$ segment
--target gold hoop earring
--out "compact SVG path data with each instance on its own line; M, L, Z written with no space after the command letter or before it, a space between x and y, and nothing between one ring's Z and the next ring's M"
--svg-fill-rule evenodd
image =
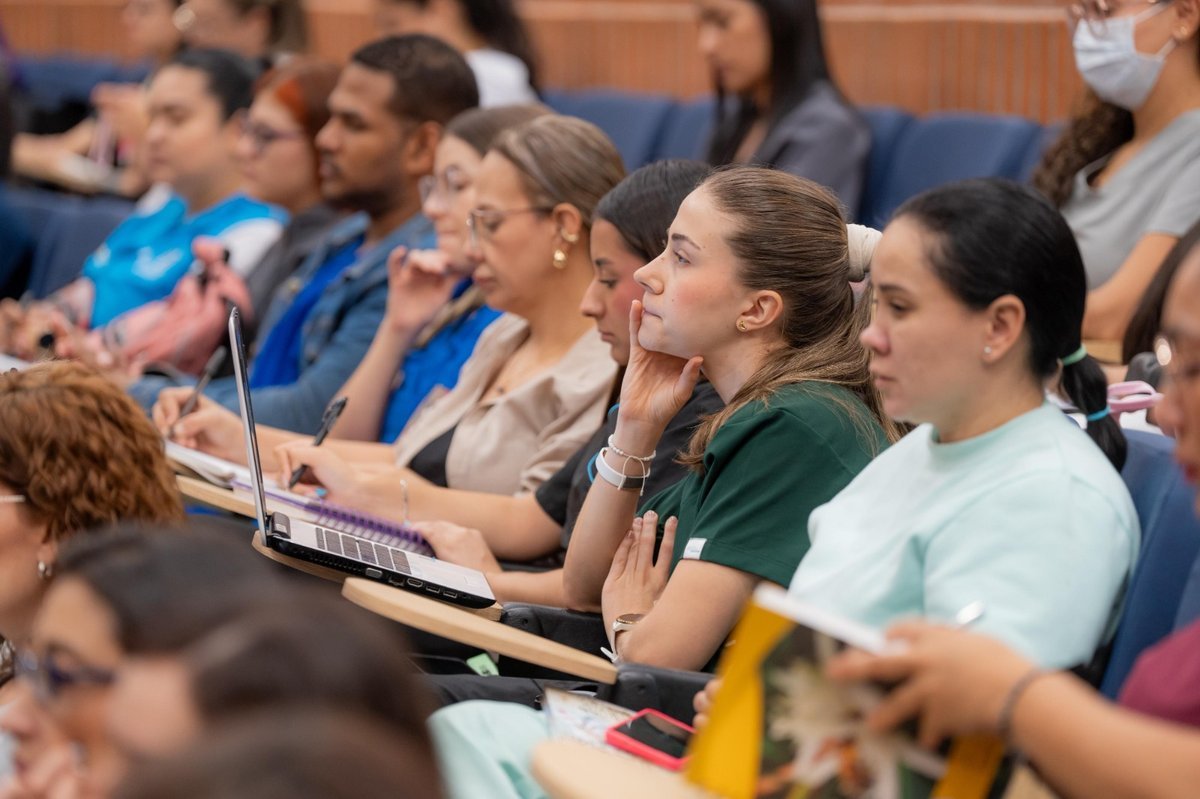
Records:
M554 268L561 270L566 268L568 258L567 254L562 248L556 248L553 254L552 261Z

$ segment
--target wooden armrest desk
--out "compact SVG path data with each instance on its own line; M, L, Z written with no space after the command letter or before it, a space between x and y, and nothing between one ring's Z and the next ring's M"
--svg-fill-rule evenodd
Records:
M687 783L681 775L620 752L608 751L573 740L552 740L541 744L534 750L532 763L533 773L539 784L555 799L698 799L713 799L715 795Z

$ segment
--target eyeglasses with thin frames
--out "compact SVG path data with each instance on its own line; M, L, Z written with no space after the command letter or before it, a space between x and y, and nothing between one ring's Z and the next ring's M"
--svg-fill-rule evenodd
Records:
M467 222L471 246L477 249L483 244L491 241L500 227L510 216L527 213L546 214L554 209L550 206L533 206L531 207L505 210L487 209L474 209L469 214Z
M0 504L11 504L24 503L26 499L25 495L14 494L12 495L0 495Z
M58 656L54 650L50 650L40 658L30 651L17 650L15 660L15 670L17 677L25 679L30 683L38 700L47 703L54 701L67 689L77 686L107 686L112 684L116 677L114 670L84 665L73 667L66 667L58 662Z
M454 167L450 167L441 174L427 175L420 179L418 185L422 205L436 203L443 208L449 208L462 192L470 188L471 182L467 177Z
M1079 0L1068 8L1068 22L1073 33L1080 23L1087 24L1094 36L1101 37L1107 34L1109 20L1125 8L1136 7L1144 9L1170 2L1172 0Z
M304 138L304 133L298 130L288 131L280 131L263 124L252 121L248 116L242 116L240 123L240 134L250 142L255 157L260 157L271 144L278 141L295 140Z

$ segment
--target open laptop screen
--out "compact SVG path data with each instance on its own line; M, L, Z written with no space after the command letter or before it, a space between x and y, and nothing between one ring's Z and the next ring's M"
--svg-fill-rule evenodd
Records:
M259 525L265 542L269 531L266 510L264 482L259 455L253 411L251 401L245 350L239 311L235 306L230 311L228 322L228 329L241 417L243 424L252 491Z

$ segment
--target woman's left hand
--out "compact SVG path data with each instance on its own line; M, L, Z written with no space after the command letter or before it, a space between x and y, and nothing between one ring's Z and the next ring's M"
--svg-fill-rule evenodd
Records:
M649 613L663 592L669 576L677 524L675 516L666 520L657 563L654 558L658 516L654 511L648 511L645 515L634 519L631 528L617 549L609 573L602 590L602 606L607 626L618 616L633 613Z
M479 530L443 521L412 522L411 527L424 536L433 548L437 559L478 570L485 573L494 573L502 570Z

